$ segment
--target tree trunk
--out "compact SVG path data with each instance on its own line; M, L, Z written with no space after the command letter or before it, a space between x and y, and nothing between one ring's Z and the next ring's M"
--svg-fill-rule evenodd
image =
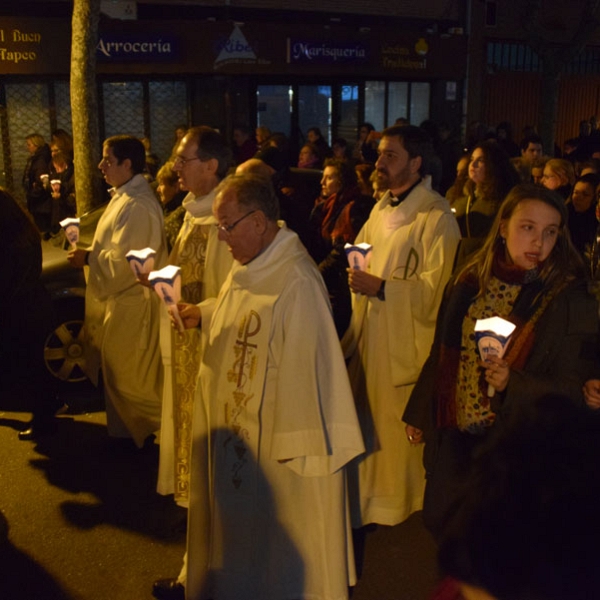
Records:
M100 0L73 0L70 89L74 148L75 178L75 188L78 216L83 214L101 202L102 194L102 187L97 166L100 159L100 146L98 122L97 91L95 78L96 72L96 52L100 6Z

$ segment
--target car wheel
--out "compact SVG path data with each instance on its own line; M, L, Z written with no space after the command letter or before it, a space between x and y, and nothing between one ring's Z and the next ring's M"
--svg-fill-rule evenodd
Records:
M63 381L71 383L80 382L88 379L83 370L84 354L82 338L83 332L83 320L74 320L60 323L47 337L44 348L44 358L46 366L53 376Z
M54 329L47 336L44 346L44 358L45 364L50 373L59 380L69 384L82 382L88 380L83 370L84 360L83 331L83 299L72 298L58 303L55 307L57 317Z

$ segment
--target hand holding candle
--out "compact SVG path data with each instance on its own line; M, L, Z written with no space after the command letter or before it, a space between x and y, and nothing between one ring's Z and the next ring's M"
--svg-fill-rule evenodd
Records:
M181 299L181 271L180 267L169 265L160 270L151 272L148 277L149 283L153 286L154 290L165 304L169 312L173 317L179 332L183 333L184 329L184 325L178 310L178 304Z
M368 267L372 252L372 245L365 243L361 243L356 245L346 244L344 247L349 265L352 268L357 270L366 271Z
M516 326L512 323L499 317L494 317L487 319L477 319L475 326L475 337L477 342L477 346L482 360L485 364L486 369L491 372L486 377L491 378L499 376L503 378L508 373L503 373L509 367L502 359L511 336ZM488 382L488 388L487 393L488 397L493 397L496 391L493 385Z
M137 279L141 279L143 274L149 274L154 268L154 264L156 253L156 251L151 248L146 248L139 250L131 250L125 255L133 272Z
M80 222L79 218L67 218L60 221L61 227L65 230L65 234L73 249L75 249L79 240L79 234Z
M56 199L60 198L61 184L61 180L59 179L52 179L50 182L52 193L52 197Z

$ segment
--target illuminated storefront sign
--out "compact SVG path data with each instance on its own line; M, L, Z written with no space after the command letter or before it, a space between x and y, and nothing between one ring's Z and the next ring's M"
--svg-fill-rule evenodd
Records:
M117 36L110 34L102 34L97 45L97 57L99 61L134 61L138 62L153 61L171 61L179 58L179 44L175 37L160 35L123 35Z
M369 51L367 46L362 43L322 41L312 41L289 38L288 41L287 58L287 62L291 64L300 63L321 64L337 64L344 63L361 64L366 62L369 58Z

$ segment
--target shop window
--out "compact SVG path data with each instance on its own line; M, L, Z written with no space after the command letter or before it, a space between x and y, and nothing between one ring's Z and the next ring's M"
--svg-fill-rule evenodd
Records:
M257 90L257 126L265 126L273 132L281 132L289 137L291 133L291 118L293 94L293 88L289 85L258 85Z
M161 162L165 162L171 155L175 140L175 129L181 125L188 125L187 86L184 81L151 81L148 85L149 109L151 117L149 124L149 135L151 143L152 152L158 156Z
M371 123L378 132L386 127L386 86L385 82L379 81L367 81L365 84L365 121Z
M370 81L365 83L365 121L372 123L378 131L395 124L397 118L407 118L411 124L418 125L423 121L429 118L430 104L430 84L426 82L384 82Z
M410 87L408 82L390 82L388 89L388 118L386 126L392 126L398 118L407 118L412 124L417 124L408 108L413 106L412 102L409 103L410 93Z
M21 179L28 158L28 154L25 143L25 137L33 133L40 133L48 143L50 137L51 129L49 111L49 101L48 86L43 83L10 83L5 85L6 107L6 116L8 124L10 165L5 176L6 183L19 201L24 202L25 198L21 183Z
M144 136L144 122L143 89L142 82L135 81L127 82L104 82L102 88L103 93L104 131L105 138L123 134L132 135L140 138Z
M349 145L352 146L357 138L357 128L359 117L358 105L359 95L359 85L343 84L339 87L338 116L336 137L345 138Z
M412 82L410 88L410 120L411 124L418 125L429 118L430 110L430 84L425 82Z
M66 81L56 81L54 84L55 108L56 116L56 127L72 133L72 121L70 97L70 84Z
M306 137L307 130L313 127L318 127L327 143L331 143L332 90L331 86L317 85L299 85L298 90L299 118L298 122L302 136Z

